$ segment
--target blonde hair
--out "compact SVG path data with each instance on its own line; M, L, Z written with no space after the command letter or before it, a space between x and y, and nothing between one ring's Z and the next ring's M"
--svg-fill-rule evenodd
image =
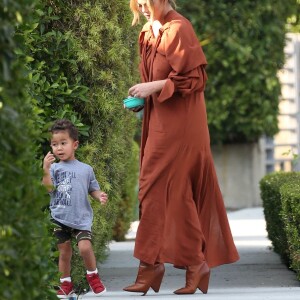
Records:
M133 16L132 25L135 25L139 23L140 19L140 13L138 5L137 0L130 0L130 8L133 13ZM146 3L149 9L151 14L153 14L153 0L146 0ZM164 3L167 2L169 2L175 10L176 6L176 0L159 0Z

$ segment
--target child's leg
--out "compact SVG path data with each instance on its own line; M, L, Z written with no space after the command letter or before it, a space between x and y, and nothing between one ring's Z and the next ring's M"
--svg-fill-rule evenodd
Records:
M80 254L84 262L85 266L88 271L95 271L96 269L96 260L92 246L92 244L90 240L81 240L78 242L78 246Z
M105 286L103 284L100 279L96 265L96 260L92 246L92 244L91 239L92 239L90 231L79 231L76 235L77 244L80 252L80 254L84 262L87 272L86 278L93 293L97 295L99 295L105 292L106 290Z
M72 249L71 242L69 239L68 241L58 244L59 254L59 271L61 274L61 278L63 278L70 277L71 267Z
M71 269L72 247L71 243L72 233L72 229L68 227L53 219L52 220L52 221L54 225L53 233L54 235L57 239L57 245L59 252L59 261L58 265L59 271L61 274L61 280L66 279L71 280L70 275Z

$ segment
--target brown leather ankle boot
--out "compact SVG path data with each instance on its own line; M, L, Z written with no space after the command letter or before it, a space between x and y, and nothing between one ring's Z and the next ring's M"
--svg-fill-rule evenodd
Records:
M209 268L205 261L201 263L202 264L187 267L186 276L186 286L182 288L175 291L173 292L176 294L194 294L198 288L205 294L207 293L208 287L209 282L210 272Z
M152 265L148 265L141 263L139 267L139 268L135 284L129 286L124 288L123 290L125 291L132 292L140 292L144 294L142 295L146 295L150 287L157 293L159 291L163 276L165 271L164 264L159 263Z

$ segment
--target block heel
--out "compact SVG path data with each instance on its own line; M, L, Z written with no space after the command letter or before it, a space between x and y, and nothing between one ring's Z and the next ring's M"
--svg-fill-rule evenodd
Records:
M186 286L175 291L174 292L174 293L179 295L186 294L194 294L198 288L205 294L207 293L208 289L210 274L210 270L206 262L204 260L201 264L192 266L187 266L186 275Z
M208 270L208 272L204 274L200 280L198 287L198 289L202 291L203 294L207 294L209 284L210 274L210 270Z
M140 264L137 276L136 281L134 284L124 288L123 290L128 292L132 292L143 293L145 296L150 288L151 287L158 294L161 284L164 275L165 269L163 264L158 263L153 265Z
M164 275L165 269L163 268L160 270L158 270L157 274L154 279L151 285L151 288L157 293L159 292L162 281Z

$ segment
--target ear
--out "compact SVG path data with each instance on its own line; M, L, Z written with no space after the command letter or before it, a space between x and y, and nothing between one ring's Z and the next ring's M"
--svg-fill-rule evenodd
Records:
M79 141L77 140L76 142L75 140L73 146L75 150L77 149L79 145Z

